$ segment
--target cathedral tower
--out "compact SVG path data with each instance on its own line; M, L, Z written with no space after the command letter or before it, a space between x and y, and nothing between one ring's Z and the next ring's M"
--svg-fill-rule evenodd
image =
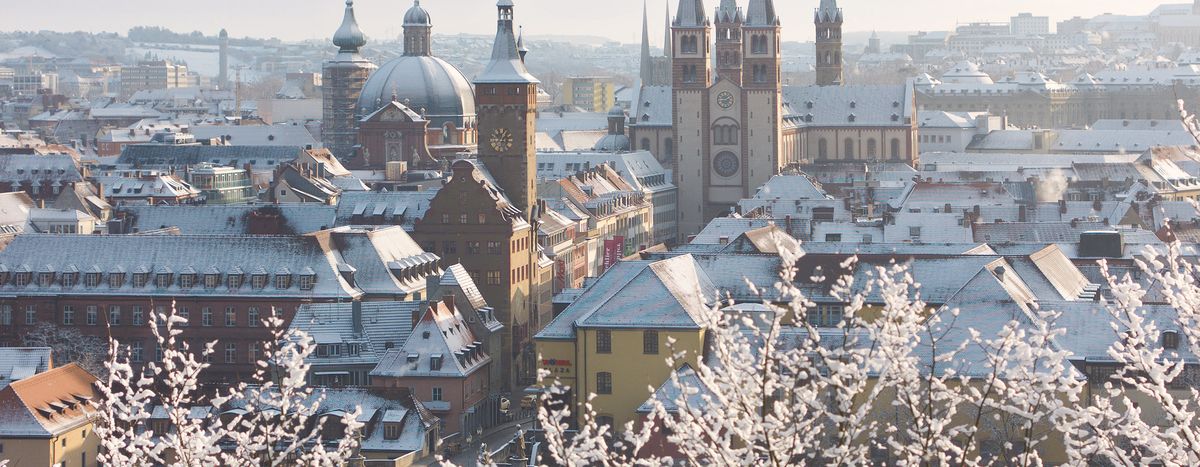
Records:
M678 218L681 233L696 233L707 219L704 212L708 181L707 169L709 158L709 90L711 86L710 57L710 22L706 15L703 0L680 0L672 28L671 54L672 58L673 131L677 157L675 165L675 183L679 190Z
M816 28L816 40L815 44L816 60L816 78L815 83L819 86L839 86L843 84L842 45L842 34L843 18L842 11L837 5L836 0L821 0L820 6L815 13L814 21Z
M354 147L357 140L357 129L356 106L365 84L371 73L377 67L359 54L359 50L367 41L358 26L354 15L353 0L347 0L342 24L333 37L333 42L339 49L337 55L323 65L323 95L322 142L335 156L344 160L354 156Z
M715 48L717 76L721 79L728 80L739 86L743 83L743 53L742 49L743 37L743 18L741 8L736 5L736 0L721 0L720 6L716 10L715 19L716 39Z
M532 218L531 209L537 201L535 172L536 162L535 135L538 80L528 72L521 58L513 25L513 0L499 0L497 32L490 61L482 73L475 79L479 135L479 159L526 218Z

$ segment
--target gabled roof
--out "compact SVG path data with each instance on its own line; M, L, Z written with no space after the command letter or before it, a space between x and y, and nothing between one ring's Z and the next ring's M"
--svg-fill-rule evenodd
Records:
M673 413L679 410L677 403L683 395L687 392L685 400L688 405L693 408L699 408L705 405L705 395L711 394L711 390L703 382L689 363L685 363L675 371L678 382L674 379L669 377L661 386L654 391L650 398L636 409L637 413L646 414L651 412L654 408L656 401L663 404L668 413Z
M293 329L303 331L314 338L317 344L333 344L352 343L360 345L359 353L355 356L345 352L335 358L322 359L314 355L310 356L309 361L315 364L369 364L376 365L387 351L403 344L408 338L412 329L412 314L421 312L422 302L377 301L358 302L361 309L361 332L356 332L354 320L353 303L314 303L301 305L289 326Z
M459 378L468 376L491 362L491 357L484 352L483 343L479 341L452 302L432 302L426 307L422 307L423 317L414 327L409 337L400 348L390 350L371 373L372 377L452 377Z
M98 380L76 364L72 363L14 382L0 392L0 437L24 437L51 438L88 422L92 416L90 402L97 396L93 384Z
M699 329L702 315L717 298L715 288L707 275L689 254L658 261L637 261L619 262L607 271L573 303L536 336L545 339L565 339L573 337L576 327L617 328Z

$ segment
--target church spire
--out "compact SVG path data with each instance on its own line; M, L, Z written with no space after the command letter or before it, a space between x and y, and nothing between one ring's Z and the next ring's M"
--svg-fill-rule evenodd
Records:
M674 24L675 27L692 28L707 26L709 21L705 14L705 8L702 0L680 0Z
M736 0L721 0L717 11L716 22L732 23L740 20L740 12L736 2Z
M750 0L749 6L746 19L746 24L752 26L772 26L779 25L779 20L777 16L773 0Z
M821 0L817 13L817 22L832 23L840 23L842 20L841 16L842 14L841 10L838 6L836 0Z
M525 44L523 32L523 26L519 27L519 32L517 40L517 44L518 52L520 56L522 62L524 62L527 54L529 50Z
M358 53L360 48L366 44L365 37L359 28L356 21L353 8L353 0L346 0L346 6L343 21L341 25L334 35L333 40L333 44L339 47L339 53Z
M497 31L490 60L483 72L476 77L475 83L538 83L539 81L529 73L521 59L513 27L513 14L514 4L512 0L499 0L497 4L498 14Z
M648 14L646 4L644 0L643 7L643 21L640 64L640 78L643 84L647 84L651 82L653 78L652 74L653 72L651 61L648 24Z
M671 20L669 0L665 0L664 4L665 8L665 13L663 51L663 57L671 57L671 52L670 50L672 45L671 36Z

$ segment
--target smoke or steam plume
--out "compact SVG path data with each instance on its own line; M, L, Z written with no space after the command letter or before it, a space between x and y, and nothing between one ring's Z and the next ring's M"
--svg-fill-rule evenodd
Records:
M1068 181L1061 170L1055 169L1048 174L1045 178L1038 181L1035 187L1037 200L1040 202L1056 202L1063 199L1068 186Z

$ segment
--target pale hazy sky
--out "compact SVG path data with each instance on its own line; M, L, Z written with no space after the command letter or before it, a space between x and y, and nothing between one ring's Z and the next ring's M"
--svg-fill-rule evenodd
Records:
M225 26L233 36L278 37L287 41L330 37L340 22L345 0L204 0L159 2L142 0L0 0L0 30L104 31L126 33L131 26L144 25L162 26L181 32L201 30L209 35ZM1051 16L1051 23L1074 16L1089 17L1105 13L1122 14L1146 14L1161 2L1154 0L842 0L838 3L846 13L848 31L904 31L953 29L955 22L982 21L1004 21L1019 11ZM516 0L516 17L529 34L582 34L603 36L627 43L639 40L642 0ZM496 0L421 0L432 16L436 33L493 33ZM399 35L403 12L411 6L412 0L355 0L358 22L369 36L383 37ZM787 40L807 41L812 39L811 16L819 0L775 0ZM663 0L649 0L652 44L661 43L664 8ZM713 9L719 0L705 0L706 8ZM670 0L673 12L677 0Z

